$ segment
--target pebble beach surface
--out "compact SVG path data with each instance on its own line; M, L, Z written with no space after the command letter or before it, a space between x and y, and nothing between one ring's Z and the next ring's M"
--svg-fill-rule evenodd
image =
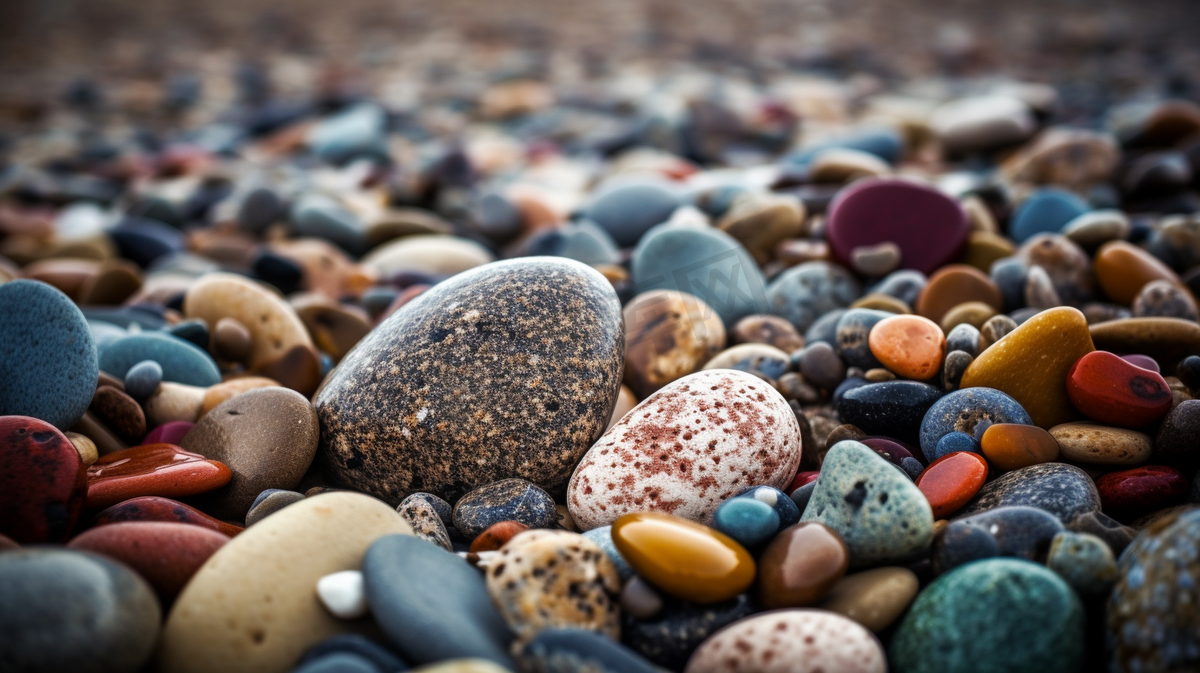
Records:
M581 87L555 86L534 72L426 73L439 84L406 98L315 77L304 95L272 89L267 70L247 65L212 81L173 79L154 90L164 106L148 118L107 100L101 83L79 78L55 105L56 125L21 127L0 149L0 672L527 673L1022 673L1180 673L1200 668L1200 104L1168 95L1092 109L1069 90L1013 79L958 79L940 86L867 83L804 75L758 79L727 73L597 73Z

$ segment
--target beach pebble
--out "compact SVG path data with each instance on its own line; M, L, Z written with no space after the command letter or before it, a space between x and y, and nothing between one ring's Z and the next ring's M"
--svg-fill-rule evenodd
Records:
M639 575L664 592L685 600L701 603L716 603L727 600L746 590L754 580L757 567L753 558L738 542L706 526L671 515L652 512L625 514L613 524L612 533L613 541L621 555Z
M806 522L785 528L768 545L758 560L757 594L760 605L767 609L815 606L844 575L849 565L849 554L845 544L836 532L820 523Z
M769 313L785 318L800 332L805 333L806 341L810 343L823 339L809 338L808 331L818 319L828 315L833 310L849 306L862 293L859 284L849 272L837 265L821 261L815 261L802 264L788 269L775 278L767 288L765 298L769 305Z
M96 553L119 561L132 569L152 587L164 606L169 606L207 559L230 540L227 535L198 526L181 523L148 521L117 523L96 527L72 538L67 548Z
M1078 422L1059 425L1050 429L1050 434L1060 448L1062 457L1074 462L1095 465L1125 466L1141 464L1150 458L1153 446L1151 438L1144 433L1123 428L1117 428L1091 423Z
M694 295L668 290L653 290L634 297L623 309L625 329L625 362L624 381L636 396L643 399L667 384L697 370L726 346L726 329L716 311Z
M669 596L661 596L661 607L652 618L636 618L625 611L622 624L622 642L655 664L673 670L681 670L697 647L707 638L718 630L755 612L756 607L749 594L743 593L728 600L716 603L700 604L673 598Z
M1009 472L984 485L976 498L960 513L960 517L978 513L999 507L1025 505L1040 508L1054 515L1065 523L1080 515L1100 511L1100 499L1093 480L1081 469L1067 464L1054 462L1034 465Z
M878 633L889 627L907 608L918 593L919 584L916 575L909 569L898 567L881 567L844 576L816 607L840 614L860 624L873 632Z
M775 611L742 619L715 633L698 648L688 662L685 673L816 673L820 671L838 671L846 673L882 673L887 670L886 657L880 643L868 630L838 614L822 610L806 609Z
M397 507L397 511L409 524L412 528L415 536L438 545L447 551L453 551L452 545L447 527L434 504L420 494L414 494L405 498Z
M87 469L74 445L60 432L47 422L25 416L0 416L0 502L0 533L22 544L63 542L72 531L84 505L87 486Z
M550 495L533 484L522 479L513 478L499 481L478 488L461 497L453 508L453 521L456 528L467 537L474 538L490 526L501 521L517 521L531 528L551 528L557 521L557 513Z
M245 525L249 527L268 516L304 499L304 495L295 491L284 489L264 489L255 499L245 517Z
M338 571L322 577L316 582L316 593L323 606L335 617L348 620L365 616L368 612L363 576L359 570Z
M1118 573L1116 559L1110 547L1101 539L1091 534L1064 531L1057 534L1052 540L1046 563L1047 567L1059 574L1066 582L1082 596L1093 596L1105 594L1117 580Z

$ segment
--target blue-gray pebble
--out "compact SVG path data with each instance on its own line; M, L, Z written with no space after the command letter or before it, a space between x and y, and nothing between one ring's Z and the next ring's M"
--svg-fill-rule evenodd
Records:
M146 360L158 362L163 371L163 380L195 386L207 387L220 383L221 379L216 363L209 354L187 341L160 333L140 333L127 336L106 345L101 351L99 357L99 369L122 379L134 365Z
M129 369L124 378L125 392L139 402L145 400L153 394L163 379L163 372L161 366L153 360L145 360L135 365Z
M519 654L523 670L536 671L540 673L658 673L657 669L645 659L618 643L598 633L579 629L548 629L539 633Z
M1013 398L998 390L984 387L975 387L955 391L947 394L932 405L921 422L919 442L923 453L927 456L935 452L939 440L948 433L957 431L973 434L977 424L985 420L994 423L1010 423L1031 425L1032 421L1027 412Z
M453 508L453 525L467 537L474 538L492 525L504 521L516 521L533 528L549 528L557 526L558 515L553 498L547 492L528 481L516 477L494 482L473 490L462 496Z
M922 450L928 462L932 462L951 453L965 451L975 453L981 453L980 442L974 437L964 432L955 431L948 433L939 439L933 451L929 452Z
M751 498L767 504L774 508L780 520L779 526L780 530L799 522L800 518L800 513L794 502L782 491L770 486L761 485L746 488L734 497L741 498Z
M780 518L774 508L767 504L755 499L732 497L721 504L714 513L712 527L727 535L746 547L754 547L770 539L780 528Z
M636 245L645 233L653 227L668 220L673 212L681 205L681 201L675 193L661 185L652 183L622 185L605 189L584 209L584 215L609 233L619 246L628 247Z
M1063 463L1052 462L1035 465L1008 472L995 480L985 484L975 498L958 514L958 519L999 507L1021 505L1039 508L1057 517L1061 522L1068 523L1082 515L1099 511L1101 503L1094 481L1080 468Z
M354 633L342 633L330 637L307 650L300 663L303 664L338 653L348 653L366 660L382 673L399 673L409 670L408 666L394 653L382 645L362 635Z
M780 316L790 321L799 332L806 332L817 319L832 310L846 307L859 297L861 289L858 282L848 271L832 263L817 261L804 263L786 270L773 280L766 292L766 298L769 303L769 313Z
M1064 580L1083 596L1095 596L1107 593L1116 581L1118 572L1115 556L1106 542L1093 534L1064 531L1057 534L1052 540L1046 562L1047 567L1059 574Z
M617 549L611 535L611 525L584 531L582 535L605 551L616 568L619 576L623 582L633 576L635 572L632 567L621 555Z

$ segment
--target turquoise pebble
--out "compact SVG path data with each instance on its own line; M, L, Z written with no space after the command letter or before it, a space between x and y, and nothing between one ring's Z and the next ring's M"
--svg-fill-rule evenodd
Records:
M779 517L779 529L785 528L799 522L801 513L795 503L782 491L770 486L761 485L748 488L734 497L751 498L765 503L773 508Z
M151 396L158 387L163 378L163 371L161 366L153 360L145 360L131 367L124 378L125 392L136 400L141 401Z
M1077 195L1062 189L1048 188L1036 191L1017 207L1010 223L1010 236L1020 244L1039 233L1059 233L1067 223L1090 210L1087 202Z
M932 452L923 451L927 460L932 462L951 453L964 451L976 453L981 453L980 443L973 436L963 432L955 431L947 434L937 441L935 448Z
M209 354L187 341L160 333L142 333L127 336L108 344L101 350L99 359L100 369L119 378L124 378L132 366L146 360L153 360L159 363L163 371L163 380L207 388L221 381L219 370Z
M716 510L712 524L715 529L727 535L747 547L753 547L771 538L779 529L780 517L773 507L757 499L733 497L722 503Z

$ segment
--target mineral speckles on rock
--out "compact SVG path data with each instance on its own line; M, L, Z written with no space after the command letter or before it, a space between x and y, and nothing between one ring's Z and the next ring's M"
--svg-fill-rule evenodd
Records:
M605 428L618 393L623 371L624 339L620 306L610 285L600 274L580 263L555 258L530 258L489 264L459 275L432 288L381 324L349 353L315 397L321 425L321 456L326 468L337 480L395 503L413 491L428 491L452 500L474 487L509 477L522 477L553 493L561 493L578 459Z

